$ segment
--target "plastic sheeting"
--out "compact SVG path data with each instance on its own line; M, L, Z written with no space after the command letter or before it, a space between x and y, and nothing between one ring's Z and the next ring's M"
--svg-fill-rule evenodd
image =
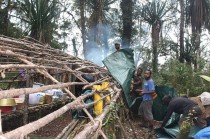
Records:
M153 104L153 111L154 119L158 121L162 121L167 111L167 108L164 104L163 106L162 99L165 95L169 95L173 97L177 96L176 91L173 87L165 86L156 86L155 88L155 92L156 92L158 96L157 97L154 101Z
M126 100L129 107L134 113L138 113L138 109L140 104L142 100L142 97L137 97L136 99L132 100L130 95L130 91L131 81L135 71L135 68L133 54L133 50L128 48L124 49L122 49L113 53L107 57L103 60L104 65L106 66L110 73L118 82L121 86L125 95ZM163 86L157 86L156 85L155 90L158 96L157 97L154 101L153 106L153 115L155 120L162 121L167 111L167 107L162 104L162 99L164 95L171 95L172 97L177 96L175 89L173 87ZM175 115L171 117L163 131L157 130L156 129L156 133L158 137L162 138L166 137L167 138L176 138L176 135L177 137L179 131L178 124L179 115ZM190 137L193 137L198 130L194 126L191 130Z
M131 107L132 105L132 100L130 96L130 91L131 81L135 71L135 67L134 60L133 55L134 57L133 50L129 48L124 48L126 49L121 49L113 53L107 57L103 60L104 65L105 65L111 74L118 82L121 86L125 95L125 97L127 101L128 106Z
M142 100L142 97L137 97L136 99L132 100L130 95L130 91L131 81L135 71L135 67L134 60L133 55L134 57L133 50L129 48L124 48L126 49L120 49L120 50L113 53L107 57L103 60L104 65L105 65L113 77L116 79L123 89L127 103L131 111L132 110L135 114L136 113L137 115L139 106ZM162 97L167 94L173 96L173 97L176 96L176 92L174 88L166 86L157 86L156 85L155 90L158 96L157 97L154 101L153 109L154 119L159 121L163 119L167 109L162 103Z
M174 113L173 114L170 119L167 123L165 127L164 126L163 130L160 129L156 129L155 132L158 138L173 139L174 139L178 136L179 132L179 125L178 127L179 115ZM190 139L194 138L195 135L199 130L200 132L200 128L196 127L197 126L192 126L190 131L189 138L192 138Z

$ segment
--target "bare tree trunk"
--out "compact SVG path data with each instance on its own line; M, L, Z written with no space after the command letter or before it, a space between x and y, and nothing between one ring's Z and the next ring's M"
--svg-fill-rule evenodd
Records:
M181 17L180 26L180 54L179 61L182 63L184 63L184 21L185 23L184 19L184 15L185 5L184 0L180 0L179 2L180 2L181 15L180 19Z
M8 0L7 2L7 6L3 9L1 9L2 7L0 7L0 26L1 26L0 29L0 33L1 33L5 35L9 35L8 32L9 21L9 17L8 14L11 7L11 0ZM2 2L1 0L0 2L1 3L0 6L1 6ZM6 3L5 0L4 2Z
M133 5L133 1L131 0L122 0L120 5L122 10L122 16L123 24L122 39L122 48L129 48L131 43L132 31L132 17Z
M86 48L87 50L86 45L86 35L85 20L85 1L87 0L80 0L80 10L81 24L81 30L82 36L83 50L84 58L86 59L87 58L86 53L87 53L86 50L87 52Z
M73 47L74 52L74 56L78 56L78 51L76 47L76 43L75 39L72 39Z
M200 52L200 39L201 33L199 30L194 33L195 37L195 52L196 56L195 56L193 61L195 62L193 62L194 66L194 71L197 71L199 66Z
M159 40L160 26L159 22L155 23L152 27L152 43L153 53L153 57L152 64L153 72L156 73L158 72L158 67L157 69L158 63L158 54L157 49L159 44Z

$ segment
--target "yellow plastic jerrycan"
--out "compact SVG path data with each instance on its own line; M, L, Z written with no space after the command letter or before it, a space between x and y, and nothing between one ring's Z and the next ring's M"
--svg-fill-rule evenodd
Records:
M109 89L108 84L109 86L109 82L103 82L101 86L103 86L100 88L105 90L103 91L107 90L108 92Z
M94 111L96 115L100 115L103 111L103 109L104 101L102 100L98 102L99 103L94 104ZM102 85L94 85L93 88L94 88L98 91L103 91L101 92L108 91L109 90L108 85L110 84L107 82L103 82ZM94 96L94 101L96 101L102 98L101 97L100 95L95 93ZM107 96L106 99L108 101L112 100L111 99L110 96ZM105 90L102 90L103 89Z
M100 101L94 104L94 111L96 115L100 115L103 111L103 100ZM101 97L99 94L95 93L94 96L94 101L96 101L100 99ZM94 88L98 91L99 90L101 90L101 85L94 85L93 88Z
M108 85L109 87L109 82L103 82L102 85L102 89L104 89L104 91L108 91L109 89ZM110 101L111 100L110 96L108 96L106 97L107 101Z

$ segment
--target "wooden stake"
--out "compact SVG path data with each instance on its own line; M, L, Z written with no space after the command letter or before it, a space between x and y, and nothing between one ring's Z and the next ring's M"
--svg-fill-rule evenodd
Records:
M23 123L25 126L28 122L28 108L29 94L27 94L25 95L24 106L24 112L23 119ZM28 72L28 70L26 70L26 87L30 87L30 76Z
M1 109L0 111L0 135L2 135L2 126L1 113Z

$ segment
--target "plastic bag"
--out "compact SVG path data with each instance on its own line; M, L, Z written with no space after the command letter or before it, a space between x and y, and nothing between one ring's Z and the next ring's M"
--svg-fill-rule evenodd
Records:
M35 93L33 94L29 94L29 104L31 105L44 104L45 100L45 93Z
M59 98L62 98L64 94L63 93L61 89L54 89L50 90L47 90L46 93L49 94L50 94Z

